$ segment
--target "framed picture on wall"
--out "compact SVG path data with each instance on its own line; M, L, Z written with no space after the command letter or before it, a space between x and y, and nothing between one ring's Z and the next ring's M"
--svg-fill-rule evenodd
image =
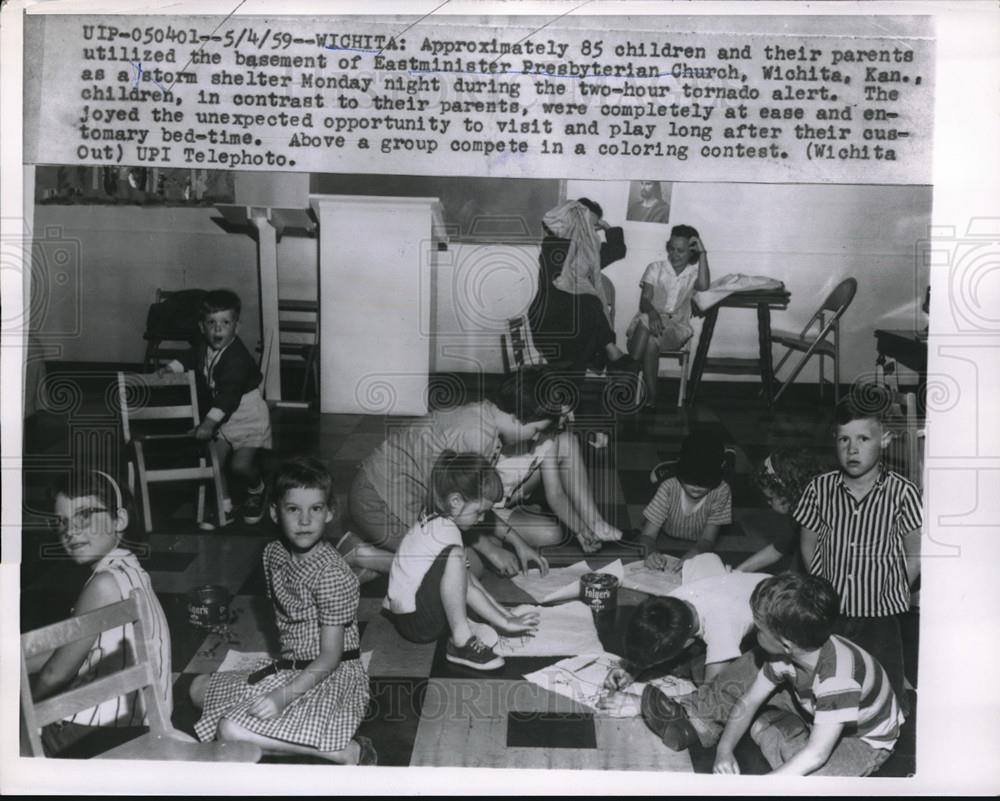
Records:
M632 222L668 224L670 215L670 201L672 182L644 180L630 182L628 206L626 220Z

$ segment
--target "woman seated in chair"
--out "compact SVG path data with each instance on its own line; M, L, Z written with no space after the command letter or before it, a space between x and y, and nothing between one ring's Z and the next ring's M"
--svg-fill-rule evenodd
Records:
M711 282L707 254L696 229L687 225L673 226L670 237L666 244L667 260L654 261L648 265L641 279L641 294L638 311L627 329L629 353L642 367L647 394L646 408L655 407L657 377L660 351L679 350L694 336L690 321L693 292L707 290Z
M602 371L609 361L617 361L626 355L615 343L611 302L602 281L601 269L625 256L626 248L622 228L607 225L600 205L586 198L564 202L544 215L543 222L546 236L541 245L538 289L529 308L528 317L536 347L545 350L546 345L558 345L558 351L550 362L568 363L568 370L582 376L588 367ZM604 231L605 242L601 242L597 231Z
M128 497L115 479L100 470L70 476L68 481L56 487L52 493L54 524L67 558L92 570L76 600L71 614L78 615L127 599L135 588L146 591L152 628L144 634L164 712L169 716L172 710L171 643L166 617L152 589L150 578L131 551L121 545L129 524ZM134 633L131 624L104 631L93 641L79 640L57 648L32 678L31 691L36 701L96 680L109 673L114 673L136 659ZM42 742L47 754L56 755L73 746L75 756L91 755L133 738L148 724L138 691L106 701L42 729Z

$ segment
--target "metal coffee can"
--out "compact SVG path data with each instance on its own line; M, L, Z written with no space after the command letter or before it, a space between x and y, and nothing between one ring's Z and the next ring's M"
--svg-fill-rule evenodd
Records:
M230 593L225 587L217 585L205 585L188 592L188 608L189 622L195 625L205 627L221 625L229 622L229 608L231 597Z
M617 605L617 598L619 583L618 578L609 574L592 572L584 575L580 578L581 596L581 601L589 606L592 612L597 614L616 610Z

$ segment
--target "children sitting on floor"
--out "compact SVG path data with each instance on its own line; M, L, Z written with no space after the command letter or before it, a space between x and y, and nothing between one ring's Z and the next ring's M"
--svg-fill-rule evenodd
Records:
M791 569L797 564L799 547L798 526L792 518L791 514L809 481L824 471L819 462L809 451L777 449L764 459L752 475L752 479L765 498L772 512L782 516L777 520L769 513L762 514L744 513L739 522L746 528L762 528L761 535L770 542L733 569L744 572L759 572L775 565L780 566L772 572L779 572L783 569Z
M245 524L256 524L263 517L265 505L264 484L257 460L258 450L271 447L271 431L269 411L259 389L262 378L256 361L238 337L241 309L240 297L232 291L221 289L207 292L201 306L201 328L203 340L182 363L175 360L164 369L176 372L192 369L196 371L202 420L192 434L199 440L212 440L221 464L226 465L245 484L246 494L242 513ZM210 520L200 525L208 530L216 527ZM231 500L226 498L223 506L232 509ZM231 520L216 521L222 527Z
M333 479L324 465L314 458L292 458L279 467L273 479L270 513L282 536L264 547L263 567L280 637L281 659L265 662L252 672L222 672L196 678L191 687L192 700L204 711L194 730L203 742L214 738L257 743L265 753L309 755L340 764L376 765L377 756L369 738L355 734L366 711L369 698L368 677L361 660L357 615L360 596L358 580L331 544L323 539L326 525L333 519Z
M831 583L819 577L787 573L767 579L757 586L751 598L759 645L767 655L758 671L750 653L726 670L713 685L700 688L692 696L671 699L651 685L645 689L642 704L644 719L669 747L679 750L697 742L708 748L716 742L715 773L740 773L734 749L747 730L775 772L792 775L867 776L884 763L894 748L903 718L883 668L866 650L832 632L840 601Z
M97 470L71 475L52 490L54 524L67 557L77 564L90 566L92 572L80 592L72 610L75 617L128 598L134 589L143 589L153 625L145 632L147 649L165 713L172 714L171 638L163 610L153 591L149 577L133 552L122 546L123 537L129 525L128 496L116 480L105 472ZM80 640L58 648L32 677L31 693L39 701L57 692L92 682L109 672L118 671L135 652L134 632L129 625L102 632L95 641ZM70 748L100 751L136 736L147 723L139 692L131 692L43 728L42 741L47 754L56 755Z
M620 540L622 532L605 521L595 505L580 450L570 433L546 437L565 413L560 401L558 381L550 382L541 371L527 370L516 373L502 386L495 401L474 402L433 411L429 416L391 429L384 442L364 460L350 488L349 507L353 527L336 546L363 580L388 573L403 536L417 523L424 509L432 467L444 449L479 454L492 464L500 462L509 486L503 500L516 490L511 504L487 514L485 524L478 526L467 553L475 573L481 574L484 560L501 575L510 576L527 569L527 564L543 561L537 549L563 540L562 522L575 535L585 551L596 551L603 541ZM541 478L547 499L559 521L516 508L516 504ZM511 452L521 445L525 451L516 456ZM518 489L522 476L528 480Z
M864 648L885 668L904 713L910 713L904 686L902 641L899 616L909 610L910 589L920 572L921 493L913 483L882 465L882 455L892 436L881 417L890 407L888 397L866 390L862 399L852 395L842 401L835 411L837 470L820 475L808 484L792 515L801 528L802 561L810 573L830 580L840 597L841 607L835 630Z
M491 596L468 570L462 532L473 527L501 496L502 488L499 476L487 460L478 454L444 451L431 472L426 515L403 537L392 563L387 595L383 604L383 611L404 638L417 643L432 642L447 633L446 659L450 662L479 670L493 670L505 663L491 648L498 640L495 629L470 622L467 609L471 609L488 623L507 633L516 634L531 632L539 623L538 613L513 616Z
M723 479L724 448L720 439L707 431L689 434L682 443L680 456L676 466L676 475L661 482L654 497L643 512L646 521L641 533L647 543L647 567L662 569L668 562L658 550L658 546L685 548L682 560L713 550L721 526L731 524L732 516L730 487Z
M704 681L710 682L730 663L744 653L740 643L754 630L749 600L755 587L767 575L728 572L716 555L707 555L699 558L713 563L705 566L705 572L714 574L683 585L664 597L649 597L640 604L630 618L623 639L624 659L621 666L612 670L606 680L607 690L614 691L623 689L638 675L655 666L672 664L697 640L705 644Z

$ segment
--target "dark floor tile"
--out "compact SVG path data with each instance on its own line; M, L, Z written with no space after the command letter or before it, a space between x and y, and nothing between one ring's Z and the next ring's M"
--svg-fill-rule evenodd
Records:
M518 712L508 712L507 747L596 749L596 733L592 713Z
M376 578L367 582L361 586L361 598L385 598L388 588L388 576L381 575Z
M183 594L158 592L157 597L160 602L167 620L171 641L172 663L174 670L181 671L192 659L206 638L208 631L193 624L189 621L188 596Z
M628 504L644 504L650 502L657 488L650 482L649 475L652 464L649 469L636 470L630 469L618 469L618 476L624 501Z
M357 733L370 738L379 756L379 765L405 767L409 765L420 719L427 683L426 679L383 678L370 680L370 692L371 696L367 713Z
M194 705L190 697L190 687L197 674L189 673L181 673L173 685L173 702L174 706L171 721L175 728L194 737L194 725L200 717L201 712Z
M172 551L165 552L161 551L153 551L146 556L138 558L141 564L147 572L151 571L162 572L182 572L192 563L198 554L192 553Z
M262 561L259 559L254 561L254 567L237 592L236 595L266 595L267 591L267 584Z

